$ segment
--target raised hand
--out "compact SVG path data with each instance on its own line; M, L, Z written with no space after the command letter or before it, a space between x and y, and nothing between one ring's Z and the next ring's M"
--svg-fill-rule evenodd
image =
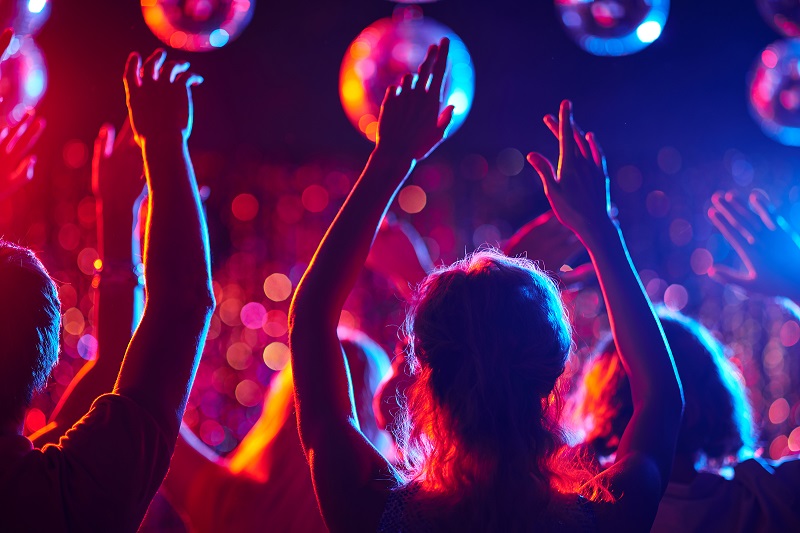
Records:
M31 107L20 121L13 125L5 127L0 133L0 198L10 195L33 178L33 173L36 157L30 154L32 149L44 130L45 124L44 119L36 118L35 112Z
M418 69L418 75L408 74L403 77L400 87L392 85L388 88L381 108L376 145L377 149L390 152L397 155L410 157L417 161L424 159L441 143L452 118L454 106L447 106L441 113L441 95L449 48L449 39L443 38L439 45L431 45L425 59Z
M596 229L597 225L606 226L610 221L610 205L609 182L604 155L593 133L579 135L572 116L572 103L565 99L561 104L559 116L558 133L560 152L557 174L550 162L539 153L531 152L528 156L528 160L540 176L548 199L555 214L561 223L571 229L583 240Z
M159 48L142 63L142 57L137 53L131 53L126 64L124 79L131 126L137 143L142 145L142 138L154 137L161 138L179 136L185 141L191 133L193 118L193 108L190 87L198 85L204 81L202 77L189 71L189 62L166 61L166 52Z
M110 124L104 124L101 128L95 141L92 165L92 187L95 197L103 201L106 206L113 207L119 207L125 210L132 209L135 203L143 194L145 184L142 154L134 139L134 135L129 120L126 120L117 136L114 126Z
M745 269L738 271L723 265L713 265L708 274L718 282L736 284L747 290L770 296L789 298L800 303L800 235L792 229L784 218L776 213L775 208L763 191L755 190L749 196L749 206L732 191L715 193L712 198L713 207L709 209L708 216L741 258Z

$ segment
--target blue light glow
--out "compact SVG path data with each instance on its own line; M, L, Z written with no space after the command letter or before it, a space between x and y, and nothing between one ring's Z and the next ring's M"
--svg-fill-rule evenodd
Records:
M227 31L221 28L220 28L213 31L209 36L209 44L213 47L220 48L227 44L229 40L229 35Z
M600 56L623 56L641 51L660 37L667 22L669 11L669 0L556 0L556 6L560 14L560 19L568 33L578 45L589 53Z
M637 28L636 33L637 37L644 43L651 43L658 39L662 32L662 27L659 22L651 20L642 24Z
M47 0L29 0L27 8L30 13L36 14L41 13L47 4Z

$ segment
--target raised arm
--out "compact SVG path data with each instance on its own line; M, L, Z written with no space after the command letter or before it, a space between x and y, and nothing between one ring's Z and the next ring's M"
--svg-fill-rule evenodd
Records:
M732 191L715 193L712 198L712 206L707 215L738 254L744 265L744 271L735 270L727 266L715 264L707 273L716 281L738 285L747 290L768 296L786 298L792 301L796 306L800 305L800 236L778 212L763 191L755 190L749 196L749 206Z
M428 155L442 140L452 116L452 106L440 112L441 89L445 71L449 42L445 38L439 46L432 46L419 70L417 84L411 74L404 77L400 88L392 86L388 89L382 105L376 146L362 174L320 244L296 291L290 310L290 340L299 430L324 520L332 531L376 530L389 489L396 481L388 463L368 442L359 429L347 365L337 335L340 312L364 264L380 222L397 191L417 162Z
M95 197L99 254L102 262L98 288L94 293L94 321L98 345L97 357L84 365L67 388L51 416L50 423L30 437L36 447L40 448L47 443L54 443L76 422L87 413L93 402L98 396L112 391L135 324L134 309L135 294L140 293L136 269L141 260L141 250L138 233L134 231L143 194L144 182L141 149L136 145L130 125L127 120L117 137L111 124L103 125L95 142L92 170L92 186Z
M207 230L187 143L191 131L193 110L190 88L202 82L202 78L188 71L188 63L165 62L166 53L159 49L142 64L141 56L134 53L128 59L124 78L131 125L137 143L141 146L148 189L149 208L145 239L144 262L146 298L142 320L129 345L116 383L115 392L133 399L151 413L170 437L176 436L205 338L214 302L211 284Z
M616 508L624 511L631 522L645 528L652 523L661 496L670 476L675 444L680 424L683 404L682 393L673 360L658 319L634 269L619 228L610 215L609 180L603 155L594 134L576 135L570 102L564 101L561 106L559 120L560 155L557 174L547 159L536 153L529 154L528 159L540 175L550 204L560 221L575 232L588 250L599 280L608 311L611 330L622 362L629 377L634 407L634 413L622 437L617 454L618 464L609 474L610 488L620 499Z

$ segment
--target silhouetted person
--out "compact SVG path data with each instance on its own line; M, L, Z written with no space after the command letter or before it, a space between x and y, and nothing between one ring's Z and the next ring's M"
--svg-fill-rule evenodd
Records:
M7 531L136 531L150 501L166 473L214 303L210 282L207 232L186 143L192 127L191 86L203 80L188 71L188 63L167 62L164 51L157 51L143 63L138 54L131 54L124 74L131 125L143 155L150 200L145 249L146 301L142 320L131 341L112 393L97 397L88 413L55 444L37 450L22 434L22 416L34 392L42 387L57 358L60 310L55 285L31 251L3 243L0 282L5 298L0 310L0 380L0 506L0 526Z

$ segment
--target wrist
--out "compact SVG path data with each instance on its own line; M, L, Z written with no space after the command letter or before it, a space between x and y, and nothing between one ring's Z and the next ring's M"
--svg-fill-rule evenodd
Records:
M139 135L139 141L143 152L157 150L161 148L174 149L178 147L182 148L186 146L188 140L182 131L165 131L146 135Z
M399 167L403 166L411 169L416 162L413 156L405 151L392 146L387 146L378 142L370 157L370 161L375 161L388 164L395 165Z
M579 239L590 253L606 247L609 244L622 241L622 233L616 221L609 218L596 224L591 225L575 232Z

